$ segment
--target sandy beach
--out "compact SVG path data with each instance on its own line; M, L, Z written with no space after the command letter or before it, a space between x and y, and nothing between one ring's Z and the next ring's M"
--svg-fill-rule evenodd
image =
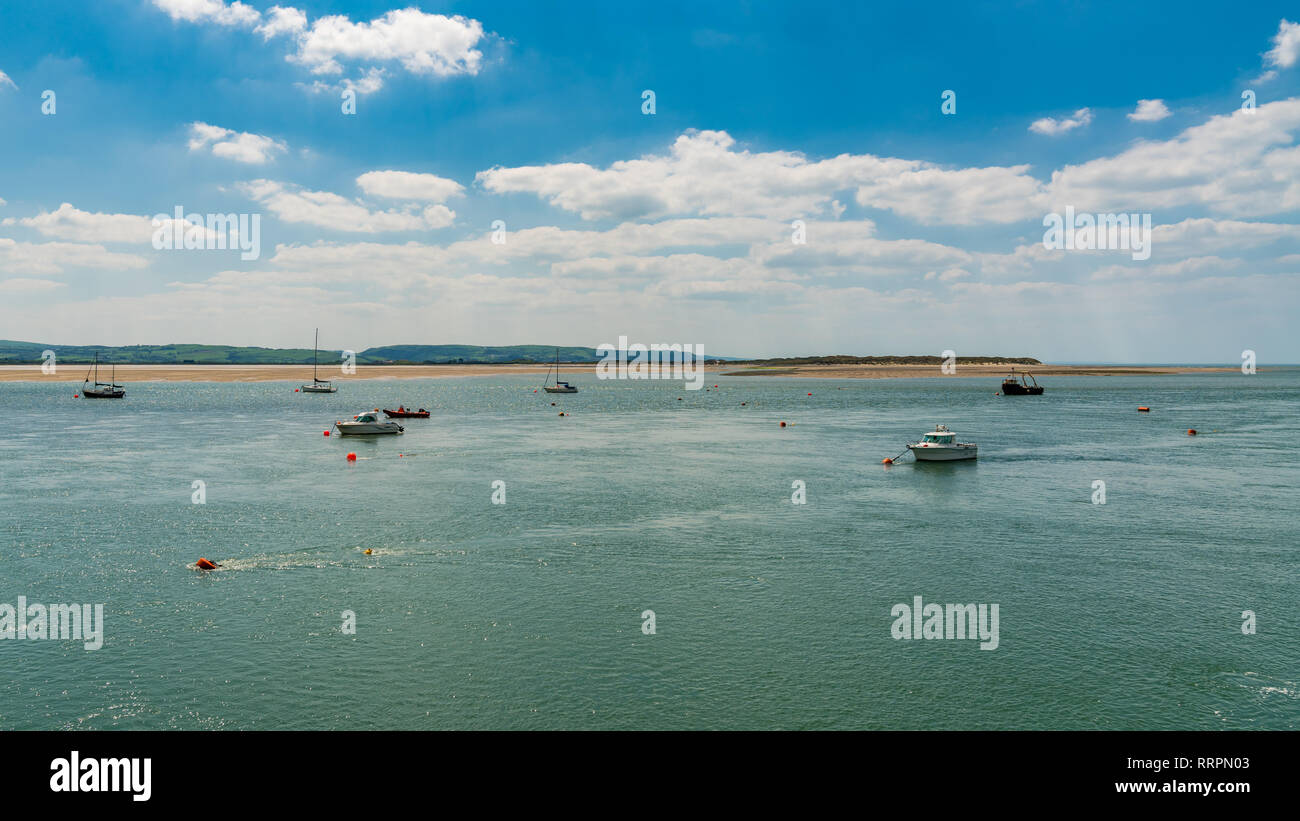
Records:
M784 376L806 378L926 378L1001 377L1008 375L1012 365L958 365L954 374L945 374L938 365L810 365L760 367L734 366L715 369L727 376ZM1036 377L1070 375L1167 374L1206 372L1226 372L1238 369L1231 367L1114 365L1057 365L1046 364L1037 366L1015 365L1016 373L1028 373Z
M1010 371L1007 365L959 365L955 374L944 374L938 366L892 365L804 365L773 367L753 367L742 364L706 367L706 372L718 376L775 376L809 378L933 378L1000 377ZM273 381L305 382L310 380L310 370L296 365L117 365L116 378L119 383L144 382L250 382ZM320 374L340 384L353 380L469 377L509 374L537 374L539 381L545 377L547 365L485 365L357 366L355 374ZM1133 366L1043 365L1016 367L1037 376L1080 375L1161 374L1235 371L1231 367ZM0 366L0 382L37 381L80 383L86 372L79 366L65 365L55 374L42 374L39 364L16 366ZM571 365L568 373L594 372L594 365Z

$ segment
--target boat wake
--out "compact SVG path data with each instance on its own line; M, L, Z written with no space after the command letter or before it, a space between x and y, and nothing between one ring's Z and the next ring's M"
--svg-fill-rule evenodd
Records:
M215 570L204 571L209 574L230 571L275 570L325 570L329 569L360 570L406 565L421 557L465 556L464 549L431 548L421 545L407 547L377 547L353 546L292 551L285 553L265 553L235 558L213 558L219 566ZM196 565L192 563L186 566L196 570Z
M1237 686L1254 691L1262 698L1278 696L1294 700L1300 698L1300 686L1296 682L1252 672L1237 674L1224 674L1225 677L1233 681Z

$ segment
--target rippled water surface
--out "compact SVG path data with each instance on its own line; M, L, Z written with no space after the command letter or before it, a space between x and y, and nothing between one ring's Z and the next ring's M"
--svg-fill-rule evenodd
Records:
M684 391L679 383L613 382L578 376L579 395L548 397L527 377L343 382L338 395L298 395L291 384L130 383L124 401L75 400L73 384L0 383L0 602L104 603L105 646L93 652L72 641L0 640L0 728L1082 728L1187 729L1300 727L1300 577L1297 573L1300 369L1256 373L1049 378L1045 397L998 397L996 379L820 380L715 377L718 390ZM890 608L921 595L926 602L998 603L999 647L983 652L974 641L894 640ZM977 463L880 465L939 421L981 447ZM431 408L432 420L407 420L404 436L363 440L321 435L338 418L400 403ZM191 566L202 555L225 565L206 574ZM1256 613L1257 634L1242 634L1244 610ZM793 482L805 482L807 505L792 504ZM642 633L642 611L655 611L656 634ZM1106 504L1092 504L1094 480L1106 482ZM193 480L205 482L206 504L192 504ZM356 635L341 631L345 610L356 612ZM505 482L505 505L492 504L493 481Z

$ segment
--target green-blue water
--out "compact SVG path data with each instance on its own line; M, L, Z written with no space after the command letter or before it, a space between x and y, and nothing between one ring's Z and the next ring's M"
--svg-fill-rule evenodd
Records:
M105 647L88 652L76 641L0 640L0 728L1121 728L1136 729L1295 728L1300 725L1300 575L1296 574L1300 440L1295 427L1300 369L1254 374L1048 378L1046 397L997 397L997 379L811 380L715 377L719 391L683 391L681 383L611 382L577 375L580 395L547 397L529 377L344 382L336 396L296 395L291 384L129 384L123 402L74 400L70 383L0 383L0 602L105 603ZM974 641L893 640L891 608L919 594L928 602L999 603L1000 647L982 652ZM334 420L398 402L433 409L432 420L408 420L406 435L372 440L321 436ZM978 463L880 465L939 421L981 446ZM227 566L207 574L191 568L200 555ZM206 505L192 504L192 480L206 482ZM791 504L794 481L806 482L807 505ZM1242 634L1243 610L1255 611L1258 633ZM343 610L356 612L356 635L341 631ZM493 480L506 482L505 505L492 504ZM656 612L656 635L641 632L645 609ZM1106 505L1092 504L1095 479L1106 482Z

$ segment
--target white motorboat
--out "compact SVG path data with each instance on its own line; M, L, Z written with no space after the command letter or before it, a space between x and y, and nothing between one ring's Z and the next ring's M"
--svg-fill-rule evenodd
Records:
M935 430L925 434L919 442L907 446L918 461L944 461L973 459L977 458L977 445L973 443L961 443L956 441L956 435L946 425L936 425Z
M356 415L352 421L334 423L341 435L399 434L404 433L404 427L399 423L385 419L379 411L368 411Z

